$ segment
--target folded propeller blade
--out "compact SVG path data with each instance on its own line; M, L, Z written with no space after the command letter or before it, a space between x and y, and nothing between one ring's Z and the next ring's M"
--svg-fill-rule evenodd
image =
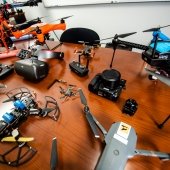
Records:
M55 170L57 166L58 160L57 147L57 142L56 138L53 138L52 143L51 153L51 157L50 164L51 170Z
M78 89L79 95L80 95L81 103L85 106L87 106L87 101L82 90L83 89Z

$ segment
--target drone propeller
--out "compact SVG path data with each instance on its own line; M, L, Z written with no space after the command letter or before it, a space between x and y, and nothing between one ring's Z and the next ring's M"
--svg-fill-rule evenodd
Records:
M21 26L24 24L26 24L33 21L37 21L35 20L39 21L44 18L48 17L49 16L44 16L42 17L38 17L27 21L21 24L17 24L15 25L16 27Z
M146 72L151 75L154 76L162 82L169 86L170 86L170 78L164 76L154 72L155 71L148 70L150 69L145 68Z
M120 35L116 34L114 37L104 38L106 39L96 40L97 41L101 41L109 39L113 39L124 38L126 37L134 34L138 32L130 32L132 33L118 34Z
M48 113L52 112L52 111L56 109L54 108L43 108L41 112L41 115L44 117L48 115Z
M2 103L5 103L17 100L18 99L14 96L16 95L14 95L8 99L3 101Z
M78 90L80 97L81 102L84 106L88 106L87 103L87 101L82 90L83 89L78 89Z
M40 21L41 21L41 19L49 17L50 16L45 16L41 17L38 17L34 19L32 19L28 21L25 22L28 23L33 21L37 21L35 20Z
M48 17L49 16L45 16L43 17L39 17L25 22L21 24L17 24L12 27L13 32L14 31L19 30L23 30L31 26L32 25L39 23L41 23L41 19L46 18L44 17Z
M145 30L142 32L151 32L160 30L162 28L169 27L170 25L166 25L164 26L156 27Z
M55 170L57 166L58 161L57 146L57 142L56 138L57 137L53 138L52 143L51 153L51 157L50 164L51 170Z
M86 118L88 122L95 137L96 138L100 138L99 132L98 131L97 126L101 126L99 125L96 126L96 122L95 120L96 120L94 116L90 113L90 110L87 104L87 101L82 90L83 89L78 89L79 94L80 96L81 102L85 107L84 106L84 111L86 115ZM100 124L99 121L98 123Z
M60 115L60 109L57 102L53 97L49 96L45 96L46 104L45 103L45 108L43 108L39 114L43 117L46 117L47 116L56 121L57 121Z
M60 20L64 20L73 16L73 15L69 16L68 16L57 19L49 22L50 23Z

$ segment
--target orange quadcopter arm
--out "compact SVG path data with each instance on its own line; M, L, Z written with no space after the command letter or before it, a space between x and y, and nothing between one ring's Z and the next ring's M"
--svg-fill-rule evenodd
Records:
M58 24L47 24L40 26L39 27L42 32L43 36L44 35L50 32L50 31L59 30L64 30L66 29L66 25L65 23L62 23ZM33 35L37 35L36 30L35 32L35 28L39 25L34 25L26 29L19 31L12 32L15 37L15 38L19 38L24 35L32 34Z
M65 30L66 28L66 24L65 23L61 23L59 24L47 24L41 27L40 28L43 34L46 34L50 32L50 31L61 30Z
M40 43L44 43L45 39L43 34L37 34L37 38Z

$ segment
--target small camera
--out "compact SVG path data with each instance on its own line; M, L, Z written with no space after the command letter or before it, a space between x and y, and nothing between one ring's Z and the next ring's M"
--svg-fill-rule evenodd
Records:
M125 104L123 106L122 112L131 116L133 116L137 110L138 106L137 102L133 99L127 99L125 102Z
M106 98L113 101L116 101L120 95L122 90L125 87L126 81L127 80L121 79L121 75L120 72L114 69L110 69L112 70L105 70L101 73L97 74L91 81L88 86L89 91L90 91L98 95Z

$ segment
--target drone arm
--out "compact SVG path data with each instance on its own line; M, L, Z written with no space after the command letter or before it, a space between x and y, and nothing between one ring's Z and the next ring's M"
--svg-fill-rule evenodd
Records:
M153 42L154 42L157 37L160 39L164 41L170 40L170 38L164 34L160 31L154 31L152 35L153 35L152 43Z
M170 86L170 79L169 78L155 72L146 68L145 67L146 72L151 75L154 76L162 82L169 86Z
M126 41L118 40L120 39L114 40L113 38L112 44L113 42L113 41L118 44L121 44L126 45L130 47L139 49L144 50L146 50L150 47L143 45L139 44Z
M104 136L108 135L107 134L107 131L105 129L96 118L92 115L92 117L95 123L98 127Z
M98 132L98 130L92 115L89 110L89 108L88 110L86 106L84 109L85 115L86 113L86 118L90 126L93 133L96 138L99 138L100 136Z
M134 156L135 155L150 156L155 157L159 157L161 159L168 159L169 161L170 157L170 153L157 152L155 151L141 150L136 149L135 152Z
M86 115L86 117L93 132L96 138L97 138L101 137L99 136L97 127L98 125L98 127L99 128L105 137L107 134L107 132L104 128L97 120L90 111L89 107L88 107L86 99L82 90L83 89L78 89L78 91L80 95L81 102L84 106L84 111Z

